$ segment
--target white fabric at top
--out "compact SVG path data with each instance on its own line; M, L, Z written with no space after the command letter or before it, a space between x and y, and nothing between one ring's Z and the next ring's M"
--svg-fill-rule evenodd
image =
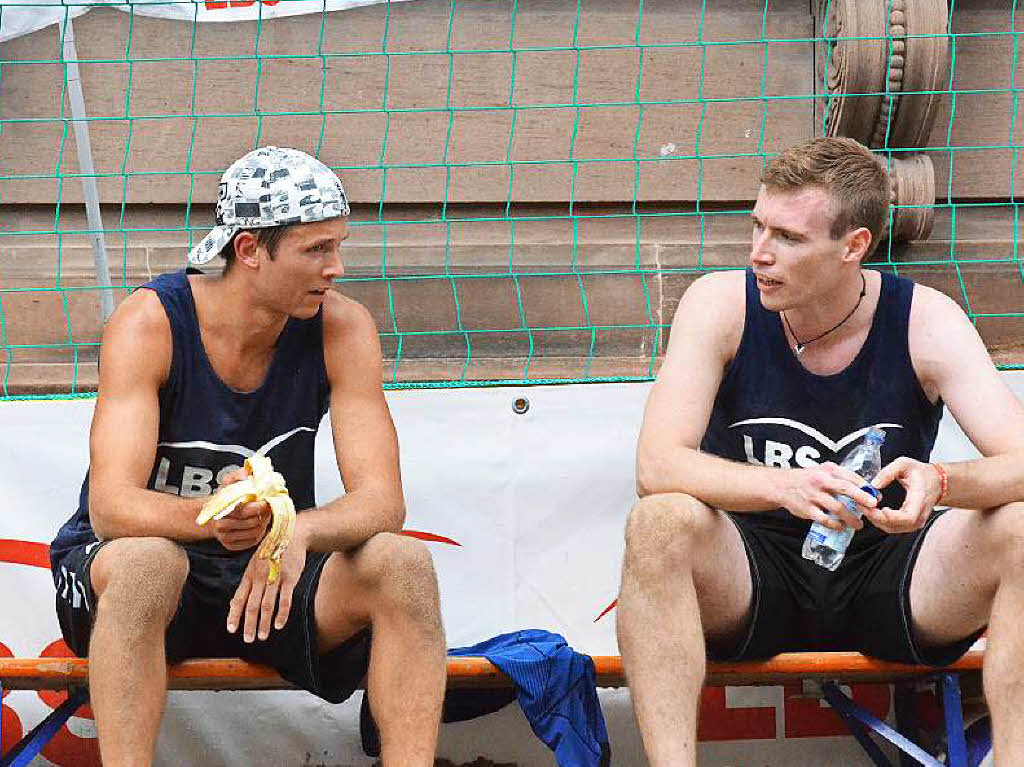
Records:
M130 10L137 15L202 22L235 22L341 10L388 2L404 2L409 0L275 0L253 0L195 0L188 2L161 2L149 0L126 4L99 0L71 0L66 5L57 0L4 0L0 22L0 42L24 35L54 24L62 24L67 16L74 18L86 13L90 6L113 7L126 12Z

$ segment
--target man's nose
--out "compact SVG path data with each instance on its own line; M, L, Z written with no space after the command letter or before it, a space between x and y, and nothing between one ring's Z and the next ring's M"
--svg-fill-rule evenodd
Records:
M323 272L323 276L327 279L335 279L341 277L344 273L344 267L339 252L336 248L333 252L332 257L325 266Z
M759 234L755 234L752 240L750 259L751 263L774 263L774 256L769 246L768 232L764 231Z

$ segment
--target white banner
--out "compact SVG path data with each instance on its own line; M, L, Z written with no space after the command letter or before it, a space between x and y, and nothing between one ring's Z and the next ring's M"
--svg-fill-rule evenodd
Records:
M540 628L562 633L576 649L592 654L617 654L613 613L595 620L617 595L624 520L635 498L633 467L636 436L649 385L621 384L548 387L391 392L388 398L400 437L403 475L408 508L407 528L448 538L457 543L429 543L440 579L443 611L449 646L466 645L516 628ZM94 400L0 402L0 654L29 657L61 652L51 576L42 564L46 545L73 510L88 458L87 441ZM159 765L369 765L358 743L358 696L339 706L328 705L303 692L200 693L171 693L158 748ZM703 765L849 765L867 763L833 712L795 687L707 689L702 704L700 753ZM489 717L442 727L439 755L461 765L482 758L525 766L553 764L551 754L535 737L515 705ZM626 690L606 691L601 694L616 766L645 764ZM59 734L38 764L78 767L98 766L92 720L75 716ZM4 749L41 720L54 704L52 696L16 691L3 700ZM326 422L316 438L317 496L321 502L342 492ZM957 460L973 454L963 435L948 418L943 421L935 457ZM853 685L854 698L883 718L892 713L887 686ZM511 405L518 396L529 399L529 411L518 416ZM1024 374L1010 378L1024 394Z
M0 0L0 42L27 34L55 24L63 24L67 18L75 18L85 13L92 7L110 7L144 16L201 22L223 22L246 21L329 11L336 11L388 2L405 2L409 0L192 0L188 2L161 2L157 0L141 0L137 3L124 4L99 0L71 0L65 3L58 0Z

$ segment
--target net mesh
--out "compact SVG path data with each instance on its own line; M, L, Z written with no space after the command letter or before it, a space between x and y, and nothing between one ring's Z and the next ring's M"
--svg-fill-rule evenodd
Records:
M124 296L157 273L183 268L185 251L211 227L217 180L232 159L269 142L310 151L340 173L354 205L339 290L367 305L377 322L385 355L387 388L650 379L657 371L675 305L690 281L709 270L743 268L749 247L749 214L763 164L790 143L819 134L835 99L828 99L829 43L885 40L892 58L896 37L821 31L820 18L802 2L735 3L595 2L560 3L418 0L263 19L291 2L128 3L118 10L65 3L59 7L0 1L0 40L26 11L56 14L56 24L0 43L0 397L93 392L103 316ZM1020 134L1018 79L1020 13L1011 7L948 8L949 79L919 93L939 96L934 129L918 146L890 147L888 123L878 153L886 163L926 154L934 166L935 200L900 207L931 209L932 236L914 243L885 240L870 264L938 287L963 305L1002 369L1023 367L1024 269L1017 247ZM246 12L257 19L205 24L205 15ZM854 96L890 94L892 81ZM154 18L168 8L186 19Z

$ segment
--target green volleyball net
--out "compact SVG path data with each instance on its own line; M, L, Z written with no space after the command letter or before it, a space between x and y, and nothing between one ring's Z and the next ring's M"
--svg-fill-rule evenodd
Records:
M963 305L1003 370L1024 367L1024 268L1017 246L1021 135L1019 103L1021 17L1016 8L893 0L877 3L831 0L809 10L807 1L721 4L596 0L564 3L431 0L371 3L223 0L181 3L46 4L0 1L0 396L8 398L94 392L99 343L105 317L131 290L162 272L184 268L186 251L212 226L218 176L236 157L262 144L293 146L316 155L340 174L354 207L338 290L365 304L378 322L389 388L648 380L656 374L678 298L693 279L711 270L744 268L749 250L749 216L760 170L781 148L829 130L862 131L900 182L890 232L871 265L938 287Z

